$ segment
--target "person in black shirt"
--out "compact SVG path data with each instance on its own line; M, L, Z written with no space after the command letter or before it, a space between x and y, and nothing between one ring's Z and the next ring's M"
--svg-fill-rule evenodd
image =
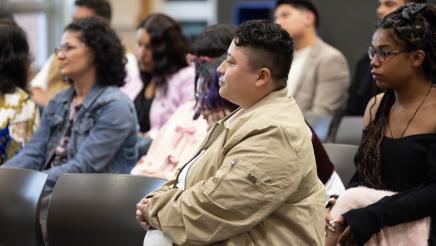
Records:
M417 220L426 217L431 217L432 223L436 217L436 119L436 91L435 87L436 79L436 6L423 4L409 3L386 16L379 24L373 36L368 52L371 63L371 72L378 86L386 92L371 99L366 109L364 117L364 134L355 159L356 172L349 186L364 186L377 190L390 190L398 193L387 197L367 207L352 209L328 225L345 224L345 230L337 241L342 245L362 245L383 228ZM429 237L429 245L436 245L436 227L432 225Z

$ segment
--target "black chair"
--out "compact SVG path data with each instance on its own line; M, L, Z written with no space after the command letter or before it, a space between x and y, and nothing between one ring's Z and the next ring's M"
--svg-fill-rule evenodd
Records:
M359 145L361 141L363 128L363 117L359 116L346 116L341 119L341 120L337 130L335 140L334 142L344 144Z
M142 245L145 234L145 230L136 222L136 205L144 196L160 187L165 181L160 179L119 174L65 174L60 176L54 189L49 206L47 222L48 241L50 246L78 246L93 246L97 245L112 246L133 246Z
M47 174L38 171L23 169L16 169L0 168L0 245L5 246L30 246L43 245L42 233L39 221L39 205L42 192L47 179Z
M345 185L347 185L355 171L354 158L359 146L353 145L344 144L328 143L323 144L323 145L330 159L335 166L335 170Z

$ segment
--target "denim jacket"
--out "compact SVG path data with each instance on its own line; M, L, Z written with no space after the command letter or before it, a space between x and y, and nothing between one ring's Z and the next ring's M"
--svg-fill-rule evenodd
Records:
M74 95L74 89L71 88L57 94L44 111L39 127L30 141L17 156L3 165L3 167L25 168L44 171L48 174L47 189L51 190L61 173L128 173L138 159L135 146L138 129L136 115L133 104L130 99L121 92L116 86L101 86L96 83L87 94L80 109L76 115L76 120L72 130L68 145L68 161L62 165L50 167L50 161L53 156L55 149L59 144L64 132L65 123L68 119L68 109Z

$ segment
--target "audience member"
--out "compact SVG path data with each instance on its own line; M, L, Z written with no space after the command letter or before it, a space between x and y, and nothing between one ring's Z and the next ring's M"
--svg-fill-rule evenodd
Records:
M372 97L383 91L379 88L378 88L375 81L372 76L371 71L370 61L366 53L357 63L355 72L349 91L349 96L344 113L344 115L353 116L363 116L366 106ZM427 2L424 0L378 0L378 6L376 10L377 15L379 20L383 19L386 15L390 13L399 7L409 2L423 3Z
M194 99L194 84L195 70L193 66L189 66L186 56L187 56L189 49L188 43L182 32L180 25L168 15L159 14L151 14L138 25L136 35L137 46L136 53L142 75L144 87L135 100L135 104L140 126L140 132L145 134L146 138L154 139L159 129L166 123L168 119L176 110L180 106L184 103Z
M230 44L233 37L234 29L231 25L219 24L207 27L203 32L201 32L194 41L191 55L196 66L196 88L205 86L212 89L206 95L196 89L196 101L192 100L187 102L178 108L159 131L154 141L151 143L149 151L140 160L132 170L130 174L149 176L169 179L173 178L178 168L192 157L199 146L204 139L207 133L208 123L213 124L216 122L209 122L202 118L197 117L203 112L212 112L207 115L213 115L215 111L221 116L223 111L229 112L236 108L237 106L218 96L218 77L216 69L222 60L215 57L225 54L227 48ZM222 117L212 117L217 119ZM205 101L207 97L207 105Z
M47 106L49 100L57 93L70 87L70 85L60 73L60 62L53 53L49 58L40 71L35 76L30 83L31 86L32 98L37 104L43 107ZM76 0L74 3L75 7L73 15L73 20L78 20L89 17L96 16L100 17L109 24L112 16L112 12L110 2L106 0ZM134 55L130 53L126 53L127 63L125 67L127 74L125 79L125 83L121 89L125 93L133 100L142 88L142 84L140 80L139 72L136 59Z
M325 116L329 115L332 116L344 108L347 97L347 92L349 84L349 70L346 59L338 50L327 44L317 35L317 31L320 21L319 16L314 4L309 0L279 0L276 4L274 15L275 22L285 29L294 40L295 44L294 60L289 72L288 81L288 95L293 96L301 109L305 115Z
M124 84L125 73L124 66L126 62L124 55L124 49L116 33L100 18L94 17L73 22L67 26L62 37L60 48L56 50L57 57L60 61L60 71L63 76L67 77L72 84L71 88L56 95L49 103L43 114L40 125L30 141L18 155L3 165L5 167L34 169L43 171L49 174L44 196L41 203L41 222L44 232L47 207L51 192L59 176L64 173L128 173L137 159L136 151L137 121L133 103L118 87Z
M330 223L330 227L343 223L347 227L339 239L340 245L364 245L374 234L387 227L417 220L429 216L434 220L436 212L436 137L435 133L436 118L430 116L435 114L436 102L436 92L433 88L436 80L436 7L432 5L409 3L383 18L373 36L368 52L371 62L371 72L378 86L386 91L370 100L364 115L364 133L360 147L355 159L357 171L350 182L351 188L360 185L376 190L388 190L399 193L384 198L373 204L365 207L352 209ZM429 245L436 245L436 227L432 226L429 238Z
M264 20L247 21L239 27L227 53L226 59L217 69L219 76L219 95L241 107L225 118L214 124L206 139L193 159L181 169L177 179L170 181L156 192L141 200L137 207L137 219L146 229L151 228L147 235L162 231L161 235L178 245L196 244L247 245L257 244L262 245L324 245L323 218L324 208L324 188L317 176L314 154L310 138L310 132L305 123L304 118L294 99L287 97L286 81L293 55L293 43L288 33L272 22ZM148 243L146 235L144 245Z
M26 35L22 29L9 20L14 20L8 18L8 21L0 20L0 116L0 165L15 155L29 140L39 120L39 116L37 108L34 102L30 100L29 96L22 88L26 88L29 71L31 56L30 58L29 47L27 40Z

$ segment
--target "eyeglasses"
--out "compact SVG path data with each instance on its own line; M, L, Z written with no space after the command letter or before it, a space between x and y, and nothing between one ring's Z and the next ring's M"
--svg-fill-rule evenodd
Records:
M65 45L61 45L59 48L55 48L54 51L55 55L58 55L61 51L64 54L66 54L73 50L78 48L86 46L84 45L86 44L81 44L77 46L75 46L68 44L63 44Z
M400 50L392 51L386 50L379 48L375 48L371 46L369 47L368 48L368 57L372 60L377 56L380 62L384 62L389 56L396 55L407 51Z

